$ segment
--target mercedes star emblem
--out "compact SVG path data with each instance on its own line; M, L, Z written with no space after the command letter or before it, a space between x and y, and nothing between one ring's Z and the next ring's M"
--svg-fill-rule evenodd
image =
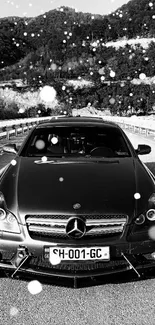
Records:
M68 236L74 239L78 239L83 237L86 231L86 227L85 223L82 218L78 217L73 217L71 218L70 218L66 226L66 232Z

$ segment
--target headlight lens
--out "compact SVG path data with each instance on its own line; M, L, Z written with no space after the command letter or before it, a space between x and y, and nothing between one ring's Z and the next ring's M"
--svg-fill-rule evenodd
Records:
M0 208L0 230L4 232L15 233L20 233L19 225L17 220L15 216L10 212L7 213L4 209Z
M146 213L146 215L148 219L148 220L153 221L155 220L155 209L149 209Z

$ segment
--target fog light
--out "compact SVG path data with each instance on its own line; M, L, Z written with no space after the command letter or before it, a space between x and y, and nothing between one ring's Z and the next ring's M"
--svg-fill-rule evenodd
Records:
M0 221L5 219L6 215L6 213L4 209L0 208Z
M18 255L21 259L22 258L25 256L25 252L21 251L18 253Z
M135 221L136 224L139 225L143 224L145 221L145 216L142 214L138 216Z
M155 209L151 209L147 211L146 215L148 219L148 220L153 221L155 220Z

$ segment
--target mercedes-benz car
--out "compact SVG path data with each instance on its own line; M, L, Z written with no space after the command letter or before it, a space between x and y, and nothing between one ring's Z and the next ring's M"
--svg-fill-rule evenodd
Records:
M14 159L0 171L0 268L12 277L22 274L29 275L33 278L41 276L47 279L53 279L59 284L66 284L68 279L77 287L79 281L91 280L125 271L132 272L139 278L143 275L145 268L154 267L155 245L155 177L138 156L150 153L151 149L148 145L139 145L137 149L134 149L124 131L116 124L107 121L100 117L65 117L53 118L48 122L36 125L29 133L18 151L15 144L3 146L3 152L15 154Z

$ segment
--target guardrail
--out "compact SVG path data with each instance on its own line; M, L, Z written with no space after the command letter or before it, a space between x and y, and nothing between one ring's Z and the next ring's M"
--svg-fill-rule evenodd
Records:
M11 135L15 135L16 136L20 133L25 134L25 131L28 131L33 127L41 122L47 121L52 119L55 116L47 116L49 117L28 118L12 120L8 120L0 121L0 139L5 138L9 140ZM127 129L136 133L142 134L146 136L153 136L155 140L155 121L145 120L141 118L140 118L136 121L131 118L126 117L108 116L104 116L100 114L100 118L101 117L105 120L117 123L120 126L124 129ZM97 116L96 114L93 116Z
M20 133L25 134L25 131L28 131L33 127L41 122L45 122L46 121L51 120L52 117L50 115L49 117L33 118L28 118L12 120L8 120L0 121L0 139L5 138L9 141L10 137L12 134L16 136Z
M105 120L117 123L120 126L124 129L127 129L135 133L142 134L146 136L153 136L155 140L155 119L154 121L146 120L140 118L136 121L129 118L121 117L106 116L102 116L104 120Z

